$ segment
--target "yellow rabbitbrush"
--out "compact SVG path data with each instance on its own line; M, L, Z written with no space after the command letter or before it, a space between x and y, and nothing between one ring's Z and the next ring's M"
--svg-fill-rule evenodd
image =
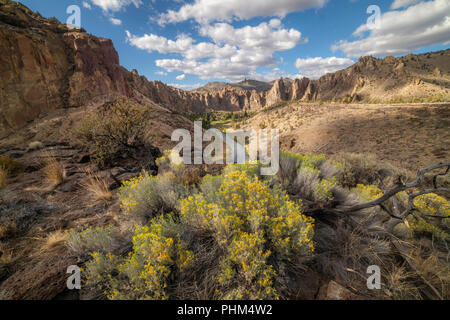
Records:
M95 258L87 263L88 284L103 288L108 299L173 299L190 297L208 291L208 297L215 299L276 299L280 297L276 284L280 265L284 263L294 263L299 257L311 254L314 250L313 239L314 228L313 219L303 215L302 204L291 201L284 191L278 188L271 188L252 173L253 165L228 166L223 175L215 177L206 177L204 182L209 185L208 190L180 201L180 209L178 213L164 214L153 219L148 226L137 226L133 239L133 249L126 258L95 253ZM144 180L133 180L134 189L139 188L139 182ZM209 246L205 247L204 239L208 239ZM215 179L217 184L210 182Z

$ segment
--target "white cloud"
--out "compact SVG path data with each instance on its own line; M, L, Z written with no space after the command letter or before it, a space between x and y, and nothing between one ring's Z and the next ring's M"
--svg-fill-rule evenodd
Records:
M83 0L82 4L84 8L91 10L91 6L88 2L84 1Z
M312 8L321 8L329 1L327 0L234 0L196 0L191 4L184 4L178 11L170 10L160 16L159 22L162 24L169 23L174 23L194 19L198 22L203 23L208 23L212 21L230 21L234 19L239 20L246 20L254 17L263 16L263 17L272 16L284 17L287 13L300 11Z
M140 0L91 0L94 5L98 6L104 10L106 12L110 11L115 12L119 11L123 8L128 6L132 4L134 4L136 8L140 8L138 7L144 3Z
M399 11L391 11L384 13L381 17L379 29L370 30L366 25L362 25L354 32L354 36L361 36L368 32L370 34L365 38L351 42L345 41L341 41L332 47L333 50L340 50L350 57L359 57L365 55L381 56L392 55L398 55L412 52L422 47L430 46L448 42L450 39L450 0L435 0L420 3Z
M274 52L292 49L301 42L301 33L294 29L283 29L280 21L273 20L269 23L262 23L256 26L246 26L242 28L235 28L231 25L226 23L220 23L210 26L202 26L199 31L200 35L210 38L213 42L205 42L195 43L195 40L185 35L181 35L174 41L161 36L150 34L138 37L127 31L127 41L132 45L149 52L170 53L176 53L181 55L183 59L164 59L156 60L156 65L169 72L180 71L186 74L193 74L198 76L202 79L208 79L215 78L233 81L240 80L245 76L250 77L258 76L254 71L261 67L272 67L275 63Z
M422 1L420 0L394 0L394 1L391 6L391 9L397 9L410 6L418 3Z
M346 58L329 57L325 58L321 57L317 57L313 58L302 59L300 58L296 60L296 66L301 74L309 78L316 79L328 73L332 73L342 69L344 69L354 64L353 60Z
M158 71L154 73L161 76L166 76L169 74L166 72L162 71Z
M119 19L118 19L111 17L109 20L112 24L117 25L122 25L122 21Z
M179 89L186 90L193 90L201 87L205 85L205 84L200 83L197 83L193 84L168 84L168 85Z
M186 80L186 76L187 75L183 74L176 77L176 79L180 81Z

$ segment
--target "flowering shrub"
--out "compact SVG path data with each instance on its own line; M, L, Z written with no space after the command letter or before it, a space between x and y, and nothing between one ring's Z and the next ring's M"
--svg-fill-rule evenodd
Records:
M335 187L337 187L337 183L335 179L334 178L330 180L326 179L321 180L318 184L315 191L316 193L316 198L320 200L329 200L333 198L333 192L332 192Z
M311 254L314 250L313 238L313 219L302 214L302 204L294 202L279 188L270 188L254 174L255 164L226 167L222 176L216 177L209 176L205 177L201 187L204 192L181 200L179 214L167 214L156 217L146 226L137 226L132 241L133 248L127 257L122 258L109 253L95 251L92 255L92 259L86 265L86 284L102 290L109 299L167 299L177 296L177 290L182 290L183 280L193 273L192 268L199 270L213 269L201 283L212 283L214 298L229 299L275 299L280 297L276 287L277 269L282 263L295 261L298 256ZM133 212L139 205L135 195L146 195L146 192L133 193L143 184L143 190L158 182L156 177L144 176L131 181L124 186L129 194L122 191L123 204ZM190 237L184 236L190 230L212 236L210 251L215 246L219 255L203 266L205 252L194 245Z
M307 155L303 156L303 161L302 165L303 167L318 168L326 161L325 155L321 154L317 154L319 155Z
M313 220L303 215L301 205L290 201L287 195L279 189L271 189L257 178L250 176L244 171L234 171L230 169L224 173L222 185L218 188L215 202L210 202L211 195L197 194L182 201L181 218L184 223L211 232L219 245L223 248L225 254L220 261L220 272L217 280L222 287L221 298L238 297L252 299L271 299L279 297L273 283L277 274L273 266L268 261L270 257L289 260L296 255L311 253L314 248L312 240L313 232ZM237 288L233 287L232 283L241 283Z
M416 233L426 233L431 234L438 238L448 241L450 240L450 235L449 231L450 227L450 223L448 219L443 217L450 217L450 203L445 198L433 193L417 196L414 200L414 205L420 211L409 215L407 218L410 228ZM353 190L359 195L363 201L371 201L382 196L383 192L377 187L372 185L368 186L360 184ZM402 206L402 211L408 207L408 192L404 191L397 194ZM411 192L416 192L419 190L412 190Z
M376 186L372 185L368 185L358 184L356 188L352 189L365 201L371 201L383 196L383 194L381 190Z
M155 218L149 226L142 226L137 228L132 240L133 250L126 258L119 258L111 254L100 254L95 251L92 255L92 259L86 266L87 271L86 284L91 285L102 286L107 297L112 300L135 299L152 299L163 300L168 298L167 290L170 276L174 276L194 262L194 257L192 252L184 248L182 243L174 228L175 223L170 215Z
M450 215L450 203L445 198L433 193L417 196L414 201L414 204L418 210L423 214L421 215L408 215L408 221L412 229L417 233L426 233L431 234L438 238L442 239L446 241L450 241L450 223L449 219Z
M244 173L249 176L253 176L260 177L260 172L262 165L259 161L250 161L243 164L232 164L225 167L223 171L224 175L225 175L232 172L239 172Z

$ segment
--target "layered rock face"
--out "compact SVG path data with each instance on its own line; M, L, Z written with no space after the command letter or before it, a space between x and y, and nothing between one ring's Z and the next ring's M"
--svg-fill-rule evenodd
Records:
M72 64L73 54L67 47L63 39L63 30L59 25L43 19L22 5L1 0L0 5L0 61L0 133L9 129L22 126L28 121L33 119L41 113L66 104L68 85L67 79L72 71Z
M40 115L58 108L73 107L110 100L116 97L130 95L131 91L126 83L124 74L126 70L119 66L119 59L111 40L94 37L81 30L71 31L55 19L45 19L19 3L6 0L0 0L0 72L0 136L4 135L23 126Z

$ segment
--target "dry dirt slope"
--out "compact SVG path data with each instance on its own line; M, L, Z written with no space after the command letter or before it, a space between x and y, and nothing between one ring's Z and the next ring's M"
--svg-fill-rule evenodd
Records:
M377 104L327 104L293 103L284 107L260 112L246 121L243 127L247 128L252 127L256 129L263 127L280 129L282 149L303 153L322 153L329 155L341 152L374 153L381 159L414 171L421 167L446 160L450 158L450 104L397 104L393 105Z

